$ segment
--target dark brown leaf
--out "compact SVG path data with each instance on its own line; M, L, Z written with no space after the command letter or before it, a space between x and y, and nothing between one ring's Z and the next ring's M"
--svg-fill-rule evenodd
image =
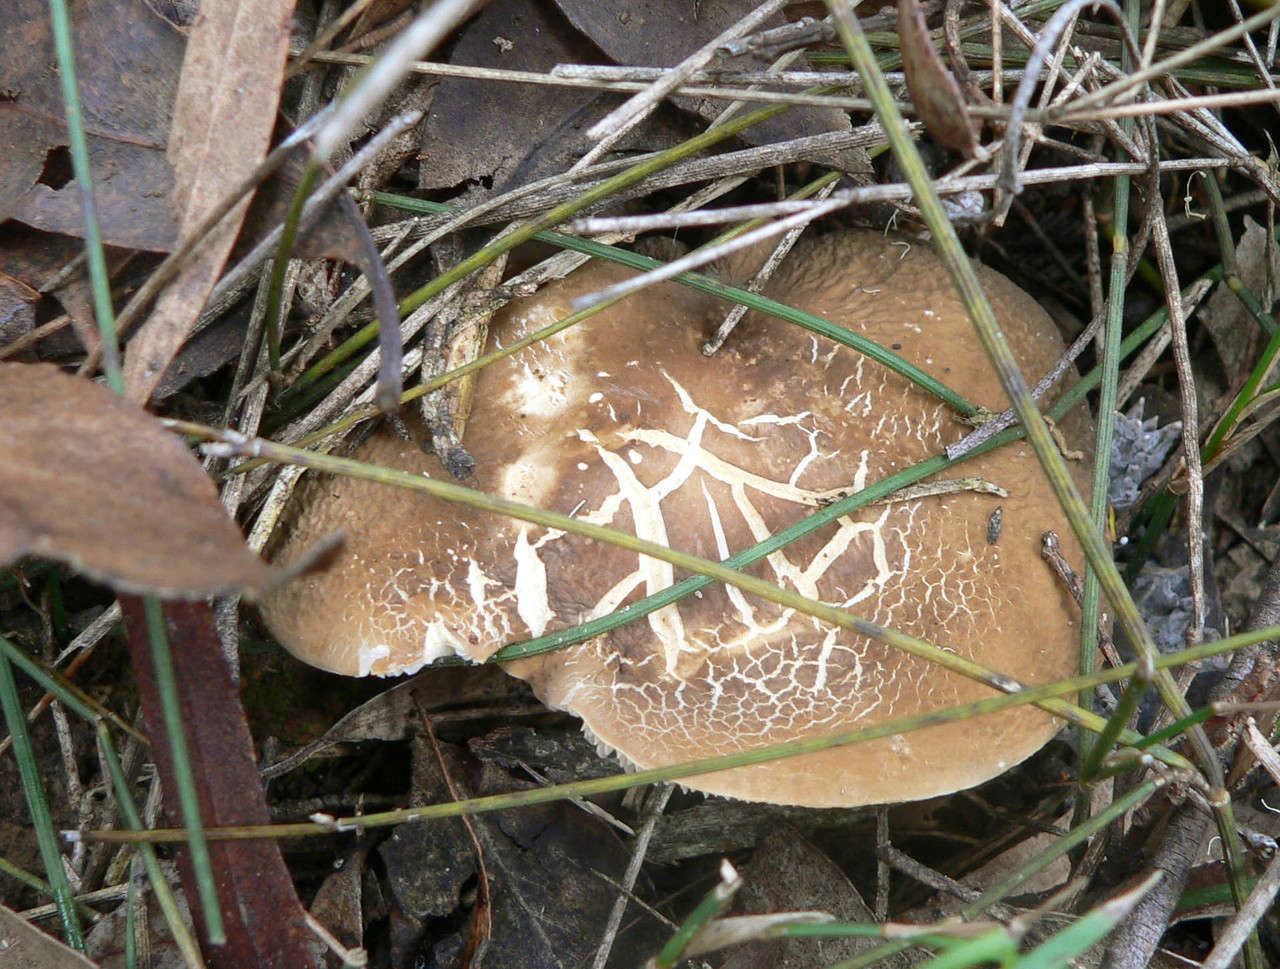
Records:
M734 900L734 914L744 915L796 911L824 911L846 922L875 922L875 917L856 889L836 864L795 830L783 824L764 837L741 872L744 884ZM728 951L711 960L725 969L762 969L782 964L793 969L818 969L853 958L878 944L874 939L835 938L823 940L778 940L751 943Z
M0 474L0 565L27 554L57 559L113 586L177 597L200 597L232 589L256 597L285 576L248 551L235 524L225 515L212 483L186 447L147 413L93 382L60 373L53 365L0 364Z
M448 187L470 180L493 177L495 187L508 187L530 181L563 167L590 146L583 133L601 112L588 109L604 100L598 92L546 86L496 84L485 81L449 77L438 84L423 135L419 186L426 189ZM544 72L561 62L577 62L592 58L587 46L555 12L524 0L494 0L464 30L449 59L453 64Z
M344 946L351 949L363 946L365 917L362 895L362 885L366 859L369 847L367 843L360 843L343 858L340 866L324 879L312 900L310 910L312 917L325 927ZM333 952L327 956L327 964L336 968L341 962Z
M621 64L655 67L672 67L751 12L757 4L751 0L720 0L693 4L687 0L628 0L624 3L600 3L596 0L556 0L556 4L572 23L611 58ZM803 107L792 109L744 131L740 138L752 144L763 144L831 131L850 131L849 115L837 109ZM675 96L673 102L706 118L714 118L728 105L725 101ZM869 172L870 164L864 151L860 149L837 153L828 163L850 172ZM708 67L750 71L767 69L768 61L753 54L715 60ZM760 29L779 26L785 21L780 15L765 22ZM803 62L793 68L804 69Z
M40 294L25 282L0 271L0 348L28 333L34 328L35 314L35 305L40 299Z
M904 71L908 88L917 112L930 135L944 146L963 153L967 157L973 157L978 149L976 127L970 117L963 94L954 77L944 65L930 38L919 0L899 0L898 20Z
M269 816L254 760L252 741L215 627L212 610L206 603L167 603L164 607L186 738L204 823L208 826L269 824ZM305 969L315 964L304 913L276 842L267 839L251 841L211 841L210 852L227 940L226 946L210 947L196 906L192 905L204 955L211 969ZM167 823L183 826L171 752L165 730L145 612L140 599L123 595L120 600L131 651L135 680L151 739L151 752L162 785ZM178 852L179 868L188 898L195 899L198 893L188 852Z
M70 236L43 232L12 220L0 226L0 271L12 276L36 291L45 286L65 267L84 252L83 242ZM82 266L44 295L56 299L68 315L77 339L41 340L40 359L56 359L59 353L74 353L97 346L98 340L87 276ZM128 256L122 250L108 248L106 254L109 271L114 271ZM0 336L0 351L6 346L7 339Z
M180 33L138 0L78 0L71 4L72 32L76 42L78 77L100 224L106 243L135 249L164 250L173 247L175 236L170 197L173 183L165 149L183 42ZM10 96L0 103L0 180L5 214L39 228L79 236L85 231L78 187L71 179L63 103L45 0L8 0L0 6L0 75Z

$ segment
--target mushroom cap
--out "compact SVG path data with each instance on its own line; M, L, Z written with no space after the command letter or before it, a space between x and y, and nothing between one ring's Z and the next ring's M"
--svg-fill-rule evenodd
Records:
M833 494L863 487L935 454L968 431L946 406L873 361L791 324L752 312L712 359L699 351L716 324L713 301L676 284L650 289L482 371L467 434L478 489L596 522L714 560L726 557L801 519ZM351 541L328 571L299 578L263 602L263 616L281 643L305 661L343 674L396 674L453 654L483 661L504 645L598 617L681 579L670 565L604 544L359 480L307 474L295 498L292 524L276 557L288 561L318 535L342 527ZM989 688L892 648L717 583L673 605L580 645L508 664L548 705L575 713L595 739L633 767L647 768L846 730L992 696ZM772 554L749 569L765 579L930 642L1031 685L1071 675L1076 669L1078 626L1074 607L1040 556L1041 534L1055 528L1078 559L1064 518L1028 444L1018 443L966 462L962 471L1007 489L1007 499L967 491L869 506ZM866 232L841 232L800 245L769 286L772 295L887 346L975 402L998 412L1008 403L941 262L932 249ZM1050 739L1060 724L1043 712L1025 707L885 739L687 779L693 789L755 800L813 806L847 806L921 799L976 785L1023 760ZM977 269L1015 356L1027 375L1043 374L1063 352L1057 328L1034 300L999 273ZM569 314L571 300L627 276L615 265L593 263L496 316L489 340L500 347ZM354 451L359 460L442 478L447 474L434 457L381 431ZM1087 414L1063 422L1078 442L1090 433ZM999 540L988 543L988 520L998 505L1003 517Z

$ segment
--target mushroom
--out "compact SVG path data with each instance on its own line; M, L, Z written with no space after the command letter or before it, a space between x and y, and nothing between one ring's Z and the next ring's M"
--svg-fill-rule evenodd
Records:
M714 559L724 558L803 518L836 494L863 487L939 452L968 430L945 405L870 359L789 323L750 313L715 358L699 353L714 324L712 299L676 284L642 293L482 371L466 443L477 461L474 487ZM341 527L351 541L328 571L299 578L264 601L262 612L274 636L300 659L338 673L387 675L412 671L448 655L483 661L505 644L580 624L674 583L673 566L612 546L364 481L307 475L298 489L278 558L287 561L319 535ZM595 740L630 767L652 767L845 730L991 696L991 689L911 655L715 583L673 605L583 644L508 664L549 706L575 713ZM774 553L751 568L756 575L936 644L1031 685L1074 673L1079 631L1072 604L1038 554L1043 531L1070 532L1029 446L1020 442L969 461L964 471L1007 489L1007 499L964 491L867 507ZM934 375L976 404L1000 411L1007 401L940 260L927 245L844 231L799 246L771 283L771 296L862 334ZM1052 737L1059 724L1040 710L1025 707L879 740L690 778L690 788L747 799L812 806L848 806L925 798L976 785L1028 757ZM993 270L979 267L981 279L1023 371L1041 375L1063 352L1056 326L1030 296ZM627 270L598 261L501 312L491 329L494 346L504 345L569 314L572 299L623 279ZM359 460L431 476L447 474L435 458L382 431L353 452ZM988 523L998 504L1003 517L998 542L988 542ZM1065 422L1067 434L1088 435L1085 415Z

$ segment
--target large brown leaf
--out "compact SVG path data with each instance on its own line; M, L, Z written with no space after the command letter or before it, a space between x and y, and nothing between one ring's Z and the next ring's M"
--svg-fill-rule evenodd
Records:
M52 365L0 364L0 524L0 566L28 554L61 560L91 576L121 588L189 599L234 589L255 598L285 577L247 550L236 524L225 515L212 482L186 447L149 414L90 381L63 374Z
M175 174L174 197L180 235L184 237L265 157L275 123L289 35L292 0L229 0L204 6L187 42L167 150ZM125 360L126 389L130 398L145 404L196 323L237 236L249 203L247 197L205 239L160 298L148 320L129 344Z

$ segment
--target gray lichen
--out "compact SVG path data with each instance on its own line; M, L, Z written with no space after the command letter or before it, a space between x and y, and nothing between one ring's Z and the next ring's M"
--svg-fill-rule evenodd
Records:
M1143 418L1145 399L1139 399L1127 414L1117 411L1111 452L1108 500L1118 510L1132 506L1138 499L1142 483L1160 468L1168 454L1181 437L1182 425L1178 420L1157 428L1157 417Z

